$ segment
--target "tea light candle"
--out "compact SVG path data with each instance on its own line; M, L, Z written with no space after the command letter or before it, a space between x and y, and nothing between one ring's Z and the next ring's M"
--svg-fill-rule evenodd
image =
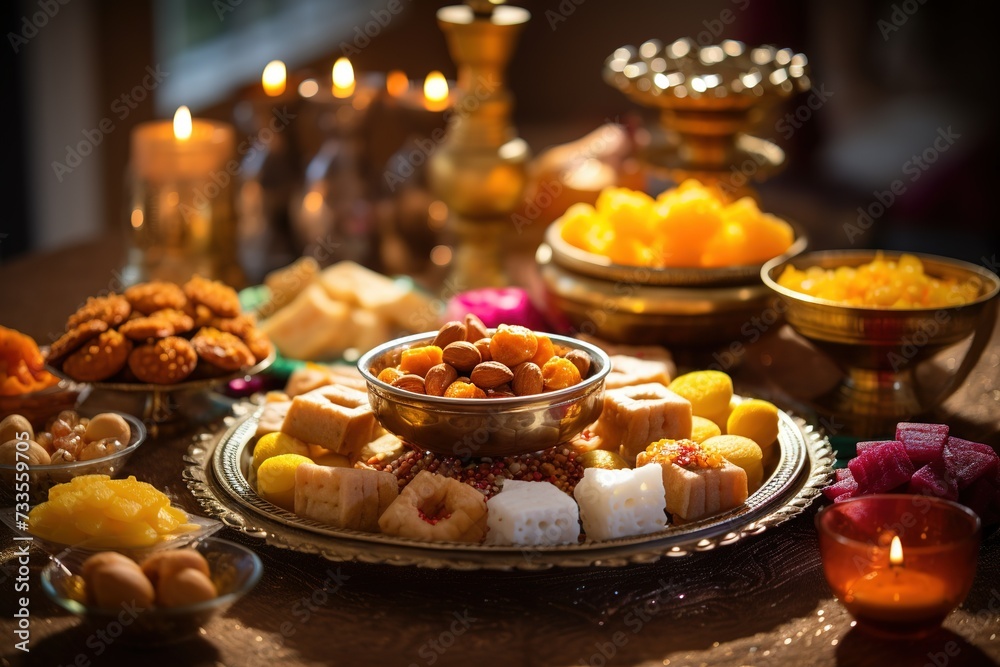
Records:
M947 587L939 577L904 568L903 552L899 535L892 537L889 568L870 572L848 585L844 601L855 606L859 615L884 621L917 620L939 616L944 617L950 610Z
M220 122L192 118L190 111L186 106L180 106L175 113L173 121L154 121L140 124L133 129L131 136L130 156L133 170L141 177L155 182L196 180L209 177L212 173L223 168L235 151L235 131L232 125Z
M920 637L933 632L968 593L975 573L980 531L978 516L961 505L931 497L900 494L857 497L825 508L816 516L824 573L833 591L857 621L859 628L882 636L901 637Z

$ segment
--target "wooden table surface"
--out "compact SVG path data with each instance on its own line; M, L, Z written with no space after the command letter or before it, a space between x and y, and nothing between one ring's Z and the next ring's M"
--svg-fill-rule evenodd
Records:
M168 647L131 647L103 640L46 599L36 573L46 560L40 552L32 555L30 583L31 639L28 655L14 649L16 556L9 530L0 535L0 632L4 665L280 665L771 665L996 665L1000 661L1000 536L995 531L984 539L974 589L961 608L948 617L940 633L919 642L889 642L872 639L855 629L823 578L813 521L816 507L783 525L715 552L619 569L558 569L535 573L457 572L333 562L264 545L227 530L221 536L253 547L267 568L261 583L237 605L207 625L197 639ZM28 258L0 266L0 322L48 342L59 331L66 316L88 295L118 287L121 246L106 241ZM769 332L751 347L736 374L738 388L782 399L780 389L808 385L829 369L785 329ZM941 406L940 416L960 425L964 435L1000 446L1000 326L963 388ZM145 443L128 463L127 471L166 490L187 510L198 511L181 478L182 458L194 432Z

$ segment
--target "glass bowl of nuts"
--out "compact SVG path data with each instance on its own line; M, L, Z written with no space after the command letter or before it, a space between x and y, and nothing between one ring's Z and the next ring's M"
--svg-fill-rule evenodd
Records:
M119 626L112 635L131 645L164 645L191 639L213 618L223 613L257 584L264 570L260 558L247 547L211 536L185 548L159 550L138 562L118 552L99 552L70 548L53 557L41 572L42 587L49 598L64 609L82 618L86 624L106 629L113 623Z
M440 330L397 339L369 351L357 364L367 383L370 404L382 427L405 441L436 453L462 457L508 456L538 451L569 440L598 418L603 405L604 387L611 363L606 353L592 344L569 337L535 332L520 326L502 325L489 331L475 315L467 315L464 322L455 321L445 324Z
M34 504L46 500L49 488L82 475L102 474L114 477L120 474L127 460L146 439L147 431L142 421L131 415L114 411L82 413L74 410L64 410L46 420L34 423L21 415L9 415L0 422L0 502L12 503L17 493L24 493L23 483L27 482L30 502Z

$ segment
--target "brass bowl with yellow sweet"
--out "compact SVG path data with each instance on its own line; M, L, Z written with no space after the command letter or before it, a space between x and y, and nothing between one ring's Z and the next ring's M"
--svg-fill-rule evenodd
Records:
M843 382L833 393L834 408L842 414L863 414L888 421L915 416L946 397L965 377L979 358L997 319L992 313L1000 287L1000 277L982 266L939 256L870 250L833 250L802 254L791 259L774 259L761 268L762 281L778 296L787 322L795 331L825 352L846 373ZM963 359L950 376L922 386L914 372L918 365L935 357L942 350L972 337Z
M595 205L575 204L547 229L545 240L536 254L551 310L565 328L619 342L707 345L741 339L743 325L769 307L774 295L760 282L760 266L774 257L789 258L803 251L808 241L801 231L788 222L762 211L754 200L746 197L730 202L720 190L690 180L655 197L625 188L609 188L602 192Z

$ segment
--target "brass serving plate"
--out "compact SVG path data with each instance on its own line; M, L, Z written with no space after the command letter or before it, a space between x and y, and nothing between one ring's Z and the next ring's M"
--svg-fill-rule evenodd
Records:
M764 484L741 507L724 514L649 535L571 545L520 548L421 541L341 529L303 519L260 498L247 480L253 439L261 410L244 403L241 407L247 413L235 419L221 435L204 435L189 448L184 476L190 490L207 514L240 531L282 548L320 555L330 560L384 563L397 565L468 570L535 570L556 567L618 567L636 563L650 563L666 556L678 557L722 547L759 533L803 511L830 481L834 457L828 438L803 420L781 411L778 458Z

